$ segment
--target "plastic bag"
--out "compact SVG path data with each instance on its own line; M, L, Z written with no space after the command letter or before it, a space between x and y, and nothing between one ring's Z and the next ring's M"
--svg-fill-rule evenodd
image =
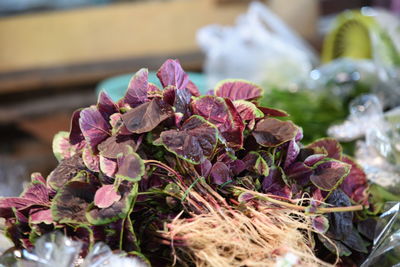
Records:
M318 60L311 48L277 16L264 5L258 2L252 2L247 13L238 18L235 27L225 27L217 25L206 26L198 31L197 36L198 43L206 54L205 71L209 88L213 88L217 81L229 78L242 78L260 84L290 88L296 87L307 78L313 66Z
M73 267L77 266L86 267L123 267L127 266L138 267L144 267L149 266L137 257L126 257L122 254L114 254L108 246L103 243L97 243L84 259L79 256L82 248L82 243L70 239L58 232L54 232L40 237L36 242L33 251L11 249L5 252L0 258L0 267Z
M363 167L370 181L383 187L393 194L400 194L400 107L383 114L382 104L375 95L362 95L351 102L350 107L350 114L347 120L343 124L331 126L328 130L329 135L342 141L350 141L365 136L365 141L359 141L357 142L355 155L358 163Z
M400 202L395 203L391 202L388 202L385 209L388 210L382 214L378 220L377 225L375 231L375 235L373 248L371 253L367 259L361 266L362 267L378 266L383 267L396 267L400 266Z

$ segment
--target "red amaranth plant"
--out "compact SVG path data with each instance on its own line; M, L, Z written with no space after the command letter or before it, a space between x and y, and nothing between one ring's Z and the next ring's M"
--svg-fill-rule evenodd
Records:
M50 231L59 229L75 239L82 240L88 248L98 241L106 242L112 249L124 250L132 254L157 255L157 261L169 261L168 244L157 231L183 211L183 217L206 212L207 206L233 208L253 200L268 201L274 204L310 213L315 215L313 224L317 231L331 238L339 250L339 256L347 256L353 253L367 253L365 238L360 235L356 227L359 219L353 216L353 212L368 206L367 184L365 174L351 158L342 154L342 150L338 142L329 138L321 139L307 145L301 144L302 130L290 121L277 118L289 116L284 111L258 106L263 90L258 86L243 80L226 80L219 83L211 94L202 97L177 60L167 60L157 73L163 88L148 82L148 71L143 68L132 77L124 97L116 103L104 92L100 94L96 105L75 111L72 117L70 132L61 132L54 137L53 150L60 163L45 180L40 174L32 174L32 182L24 193L19 197L0 199L0 216L6 219L8 236L12 239L16 247L28 248L34 245L36 238ZM321 234L319 239L332 253L336 253L334 247ZM307 196L308 201L298 202Z

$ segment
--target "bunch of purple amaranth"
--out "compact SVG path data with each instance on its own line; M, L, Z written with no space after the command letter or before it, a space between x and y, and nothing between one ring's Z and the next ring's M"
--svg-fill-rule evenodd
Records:
M273 118L289 116L283 111L259 106L263 91L260 87L243 80L224 80L205 96L200 96L198 90L176 60L167 60L157 72L162 88L148 82L148 70L142 69L135 74L129 83L125 96L116 103L104 92L100 93L97 105L75 111L72 116L70 132L61 132L54 137L53 150L60 163L45 180L39 173L32 174L32 184L18 197L0 199L0 216L6 219L6 232L17 247L31 248L38 237L48 232L59 229L72 238L83 241L87 250L96 242L103 241L112 248L149 258L153 264L171 262L170 242L158 233L182 211L182 217L208 212L210 207L236 209L244 203L252 205L248 194L249 190L260 194L250 194L250 199L271 200L275 205L288 208L295 206L300 210L316 215L313 222L316 230L318 254L324 259L331 260L332 256L366 255L368 234L361 225L363 212L358 210L368 207L368 187L365 175L358 165L348 156L343 155L339 143L332 139L320 139L308 145L301 145L302 130L290 121ZM326 237L331 238L335 245L327 241Z

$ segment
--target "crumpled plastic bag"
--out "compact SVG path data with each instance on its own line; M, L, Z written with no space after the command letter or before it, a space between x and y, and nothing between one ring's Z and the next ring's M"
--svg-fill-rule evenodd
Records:
M382 214L378 220L377 225L375 231L375 235L372 252L368 257L366 261L360 267L370 267L374 266L387 267L396 267L400 266L400 202L387 202L385 210L387 211Z
M350 114L347 120L341 124L331 126L328 130L329 135L341 141L350 141L365 136L365 141L358 141L356 145L355 157L366 173L369 180L383 187L393 194L400 194L400 108L396 108L384 114L382 104L376 95L363 95L351 101L350 108Z
M0 258L0 267L73 267L77 266L84 267L123 267L127 266L138 267L145 267L149 266L137 257L126 257L122 254L114 254L106 244L98 242L84 259L79 256L82 248L82 242L74 241L63 235L59 231L41 236L36 242L33 251L11 249L5 252Z
M342 101L348 102L355 97L364 93L369 93L377 95L384 107L392 108L400 105L400 90L398 90L400 83L399 69L392 66L384 66L374 60L362 59L339 58L322 65L310 72L310 78L306 87L316 92L325 91L330 93Z
M210 25L199 30L197 34L198 43L206 55L204 70L209 88L213 88L218 81L229 78L242 78L260 84L274 86L281 88L296 88L307 79L312 67L317 64L318 60L312 48L293 31L276 15L263 4L258 2L254 2L250 4L248 12L238 17L235 26L225 27L218 25Z

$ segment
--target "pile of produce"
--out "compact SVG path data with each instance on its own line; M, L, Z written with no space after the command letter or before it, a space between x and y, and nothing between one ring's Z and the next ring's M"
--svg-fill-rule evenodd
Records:
M258 105L264 91L256 85L242 80L227 80L220 82L209 95L201 96L177 60L167 60L157 73L163 88L148 82L148 70L142 69L131 79L125 96L115 104L104 92L100 94L97 105L75 111L72 117L70 132L61 132L54 137L53 150L60 163L46 179L37 173L32 174L32 182L20 197L0 199L0 217L6 218L6 232L17 248L31 249L38 238L46 233L58 230L75 240L83 241L82 257L99 241L105 242L112 250L121 250L154 266L182 265L189 266L271 266L276 262L289 262L302 266L328 266L335 263L347 266L358 264L368 255L374 227L373 221L369 216L373 209L364 172L351 158L343 154L339 143L332 139L320 139L306 145L302 144L302 129L291 122L277 119L288 115L283 111Z

